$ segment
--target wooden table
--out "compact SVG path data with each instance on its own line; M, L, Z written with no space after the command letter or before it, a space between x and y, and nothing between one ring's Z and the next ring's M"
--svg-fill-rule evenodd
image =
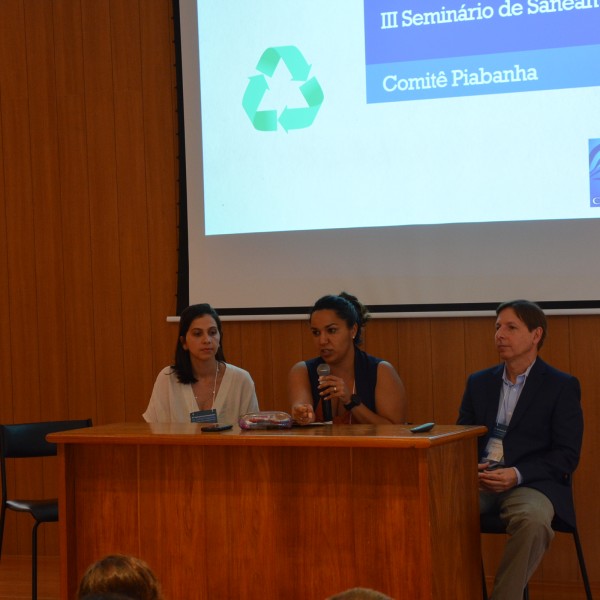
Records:
M85 567L108 553L129 553L147 560L163 584L166 600L223 599L287 599L320 600L354 586L374 588L397 599L478 600L481 596L481 564L476 467L476 437L486 432L483 427L437 426L427 434L411 434L405 425L332 425L284 430L201 433L198 424L126 424L102 426L50 435L49 439L59 444L60 480L61 599L72 600Z

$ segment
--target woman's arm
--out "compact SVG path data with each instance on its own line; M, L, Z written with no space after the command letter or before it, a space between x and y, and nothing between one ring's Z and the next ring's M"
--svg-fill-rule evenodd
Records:
M407 416L407 401L405 388L401 378L390 363L383 361L378 364L377 381L375 392L375 401L376 413L370 410L362 404L352 409L353 419L360 423L383 424L398 424L406 422Z
M288 396L291 414L294 420L301 425L305 425L314 422L315 417L308 373L306 366L304 362L298 362L292 368L288 376Z
M260 410L255 388L255 385L251 376L247 371L241 370L242 374L242 383L240 391L240 412L239 417L243 416L244 414L257 412Z
M146 422L170 422L169 397L170 399L170 385L171 369L168 367L162 370L156 378L151 397L147 408L142 416Z
M392 423L398 424L406 422L408 417L408 405L405 387L398 373L390 363L384 361L379 364L378 371L378 380L376 388L376 406L378 414L387 419Z

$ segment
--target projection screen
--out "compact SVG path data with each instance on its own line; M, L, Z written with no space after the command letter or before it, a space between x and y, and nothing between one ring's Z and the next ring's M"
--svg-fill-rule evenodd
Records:
M209 302L227 315L294 315L323 295L348 290L374 309L395 313L434 312L491 306L502 300L527 297L561 309L598 308L600 267L600 0L403 0L307 0L303 2L180 0L180 15L188 232L190 302Z

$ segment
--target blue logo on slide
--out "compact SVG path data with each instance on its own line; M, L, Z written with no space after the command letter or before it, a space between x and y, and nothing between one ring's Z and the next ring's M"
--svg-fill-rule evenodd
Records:
M590 207L600 207L600 139L589 139L589 166L590 188Z

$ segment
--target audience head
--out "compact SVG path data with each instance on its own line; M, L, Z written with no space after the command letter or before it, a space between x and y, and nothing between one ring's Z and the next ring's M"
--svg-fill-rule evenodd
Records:
M136 598L117 593L93 593L91 594L87 594L78 600L136 600Z
M148 565L142 560L132 556L115 554L107 556L88 567L79 584L77 595L77 600L90 600L94 599L119 600L123 598L133 600L163 600L158 580Z
M180 315L178 340L176 345L174 371L177 373L178 379L181 383L194 383L196 380L193 373L189 351L183 347L187 333L196 319L206 316L209 316L215 323L219 333L220 341L219 347L216 353L215 358L219 361L225 362L225 358L222 346L223 334L221 321L217 312L207 303L189 305Z
M356 587L337 594L328 598L328 600L392 600L392 598L380 592L368 588Z
M512 309L518 318L526 325L527 329L531 332L538 328L542 328L542 333L537 346L538 351L542 348L547 332L547 322L546 317L543 311L536 303L527 300L519 299L502 303L497 307L496 312L497 317L503 311L507 309Z
M370 317L368 309L354 296L346 292L342 292L338 295L327 295L320 298L314 305L310 313L310 318L311 322L315 312L323 310L330 310L334 312L338 318L344 321L350 330L356 325L356 334L354 338L354 344L359 346L362 342L362 335L363 329Z

